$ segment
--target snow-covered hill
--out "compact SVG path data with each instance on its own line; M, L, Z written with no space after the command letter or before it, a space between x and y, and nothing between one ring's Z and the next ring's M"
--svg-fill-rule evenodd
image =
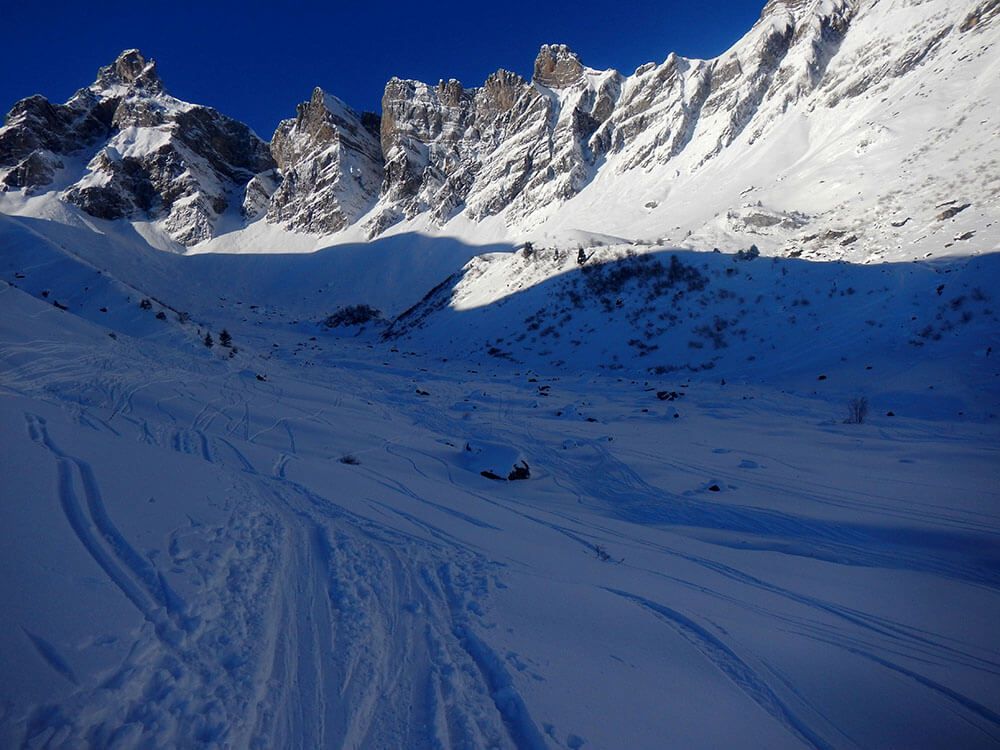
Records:
M876 387L883 374L863 370L875 360L893 356L901 361L954 359L964 377L967 358L985 356L986 348L997 342L1000 320L994 294L1000 274L1000 254L932 263L859 265L672 250L601 247L578 259L577 253L547 251L489 254L474 258L461 272L392 322L384 337L424 351L448 350L464 360L498 358L546 370L625 372L686 377L693 373L716 379L781 377L807 384L834 367L851 369L850 386Z
M475 248L405 235L308 254L170 254L148 247L138 234L22 217L0 217L0 601L0 745L36 747L358 747L551 748L993 746L1000 740L1000 660L994 632L1000 612L1000 497L993 482L1000 439L1000 327L996 323L997 256L938 263L860 266L664 251L614 260L621 248L532 277L532 260L506 252L477 256L442 308L415 288L465 264ZM326 327L326 315L379 294L395 324ZM658 351L614 341L665 315ZM674 357L716 368L637 373L648 362ZM475 296L476 277L511 281L502 300ZM870 399L864 423L845 424L850 398ZM497 481L513 471L527 465L527 481ZM489 334L499 352L482 351L476 342Z

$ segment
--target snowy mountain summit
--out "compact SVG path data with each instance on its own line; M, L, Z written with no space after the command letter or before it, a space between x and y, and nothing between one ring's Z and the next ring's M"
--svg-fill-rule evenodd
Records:
M314 237L360 239L401 231L430 231L477 241L539 240L568 247L601 236L637 241L666 241L693 246L755 244L773 254L857 260L905 258L986 249L999 238L987 207L998 193L996 170L982 169L998 159L996 107L1000 75L1000 11L995 0L770 0L753 28L726 53L710 61L669 55L664 62L641 65L632 75L591 69L565 44L542 45L530 80L502 69L474 89L452 80L431 84L394 78L386 84L380 115L359 112L318 87L266 145L245 126L207 107L183 103L167 94L153 62L129 49L62 106L35 95L15 104L0 132L0 176L5 190L69 201L94 217L145 222L181 245L195 245L258 222ZM944 220L937 218L950 206L965 206Z
M78 91L65 105L54 105L38 95L16 103L0 133L0 164L5 165L4 186L36 193L58 186L61 198L82 208L87 214L104 219L160 220L163 231L183 244L193 244L211 237L217 217L226 210L233 196L255 175L274 166L268 147L246 126L210 108L187 104L167 94L152 61L147 61L137 49L123 52L113 64L100 70L94 84Z

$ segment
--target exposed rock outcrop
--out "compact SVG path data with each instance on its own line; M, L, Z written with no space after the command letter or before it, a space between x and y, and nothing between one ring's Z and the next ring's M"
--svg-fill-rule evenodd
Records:
M552 88L564 88L579 83L582 78L585 69L576 53L564 44L542 45L534 64L533 80L542 85Z
M371 113L358 114L338 99L316 87L309 102L298 105L297 118L280 123L272 139L271 151L281 177L281 183L270 196L267 208L267 220L290 229L321 233L333 233L357 221L372 205L379 195L382 176L382 154L378 136L379 117ZM255 192L261 186L253 185Z
M522 220L540 207L571 197L590 179L597 156L588 141L602 121L612 114L623 80L616 71L593 72L588 76L576 55L563 45L546 46L539 53L534 83L504 69L492 74L480 88L465 90L458 81L441 81L436 87L414 81L391 80L384 91L381 139L386 164L379 210L369 224L369 233L376 234L394 221L428 212L436 223L444 223L462 210L475 221L507 211L508 221Z
M29 195L52 183L56 171L63 168L63 163L50 151L42 149L37 149L32 151L22 160L6 172L3 179L4 189L15 188L24 188Z

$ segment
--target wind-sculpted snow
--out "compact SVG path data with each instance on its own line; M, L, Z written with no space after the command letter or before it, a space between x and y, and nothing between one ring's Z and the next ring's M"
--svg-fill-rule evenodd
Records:
M0 745L35 747L659 748L664 747L991 747L1000 742L1000 659L994 634L1000 610L1000 498L993 480L1000 434L994 256L944 263L870 267L671 251L639 255L619 247L577 256L494 252L474 259L455 242L415 244L434 270L413 290L411 275L357 273L360 246L307 255L179 255L157 252L126 231L98 235L86 226L6 216L0 222L0 601ZM619 331L641 332L662 313L678 317L653 353L631 344L604 354ZM377 295L388 322L323 326L329 314ZM400 235L367 247L390 270L413 239ZM846 424L848 398L867 395L872 408L861 424ZM747 340L710 317L728 318L747 305ZM710 354L717 365L648 373L650 360L694 365ZM356 269L320 297L287 280L308 278L314 291ZM530 467L527 480L507 480L515 466ZM580 302L569 322L558 306Z

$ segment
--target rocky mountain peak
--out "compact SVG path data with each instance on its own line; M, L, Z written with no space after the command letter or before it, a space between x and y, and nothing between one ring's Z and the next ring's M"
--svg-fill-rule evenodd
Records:
M544 44L540 49L534 65L533 81L551 88L565 88L578 82L582 76L584 67L577 54L564 44Z
M255 136L250 128L210 108L182 102L166 94L153 62L134 49L122 52L112 64L101 68L94 83L78 91L66 104L53 104L41 96L19 101L0 130L0 190L23 189L28 195L49 187L66 164L88 159L72 183L66 173L62 178L68 185L59 196L97 218L159 221L166 235L187 246L212 237L217 219L255 176L275 168L267 144Z
M501 69L488 77L483 85L477 92L477 107L487 110L486 119L491 118L501 113L511 110L527 86L527 83L519 74Z
M103 67L99 70L97 78L92 88L104 91L111 90L121 87L137 90L150 94L164 93L164 87L157 73L155 61L146 59L138 49L131 49L122 52L111 65Z
M461 83L455 79L440 80L437 86L437 92L439 100L446 106L457 106L462 102L465 91Z
M325 233L335 232L358 220L379 195L383 163L379 136L380 120L374 113L358 113L338 98L316 87L309 101L298 105L296 118L280 122L269 146L278 170L272 174L258 175L247 189L243 207L245 217L254 218L265 212L268 221L292 230Z
M815 0L769 0L764 7L761 13L761 18L766 18L780 12L790 12L795 14L799 14L812 8L816 8L823 4Z

